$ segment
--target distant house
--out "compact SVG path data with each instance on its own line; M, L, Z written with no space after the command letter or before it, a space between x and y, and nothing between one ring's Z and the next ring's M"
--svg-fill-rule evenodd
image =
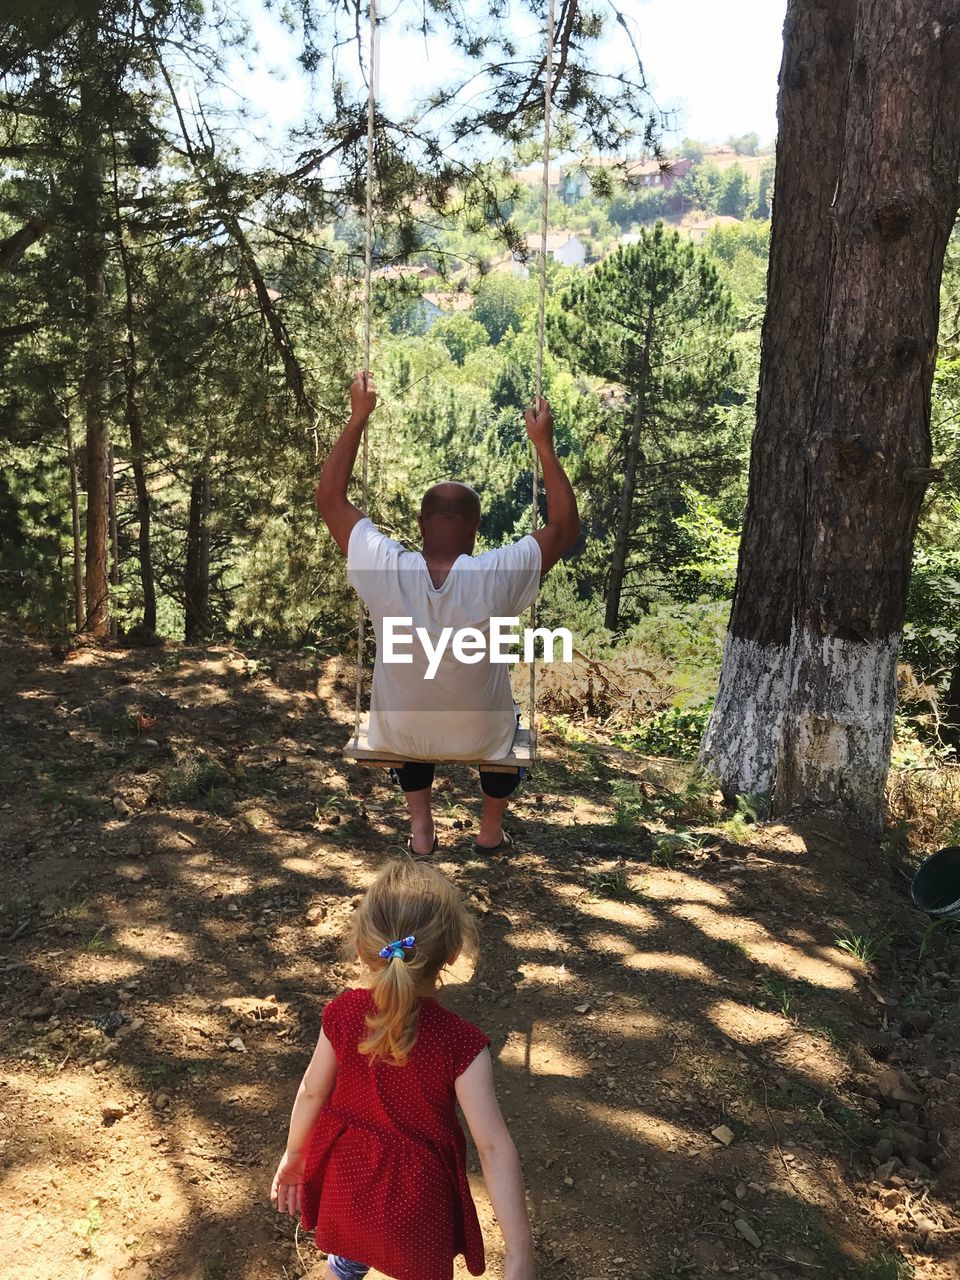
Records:
M694 161L686 157L680 157L673 160L660 161L654 157L643 161L627 163L625 175L627 184L636 189L657 189L667 191L694 167Z
M518 184L531 189L541 188L543 179L543 163L532 165L513 171L510 176ZM551 192L556 193L560 186L562 170L559 164L550 164L548 175L548 185Z
M435 291L425 292L422 298L437 308L439 312L454 313L464 312L472 308L474 301L473 294L465 290L452 292L442 293Z
M546 239L546 255L564 266L581 267L585 265L587 258L587 246L575 232L563 230L548 232ZM511 273L524 279L529 278L530 270L529 264L515 255L509 261L509 269ZM541 241L540 236L534 233L526 237L527 254L534 255L539 253Z
M581 267L585 264L587 257L587 247L577 234L564 231L547 234L546 241L546 251L548 256L565 266L574 267Z
M625 162L620 159L611 157L587 157L574 164L562 167L558 193L565 204L573 204L591 194L591 171L599 168L610 169L621 168Z
M719 227L738 226L742 225L740 220L730 215L717 215L680 226L679 231L695 244L701 244L706 238L712 229Z
M376 269L373 274L377 279L386 281L397 282L408 280L424 280L439 277L439 272L429 265L421 264L392 264Z
M396 315L391 322L394 331L420 335L428 333L439 318L446 314L465 312L473 306L473 295L467 291L447 293L428 291L410 301L409 305Z

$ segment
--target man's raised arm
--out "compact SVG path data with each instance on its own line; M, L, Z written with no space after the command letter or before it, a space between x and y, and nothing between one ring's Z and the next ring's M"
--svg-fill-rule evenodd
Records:
M347 492L365 426L377 403L375 383L371 372L358 373L350 389L351 413L347 425L325 461L316 488L316 502L322 517L339 548L346 555L352 529L365 514L347 498Z
M538 403L526 411L524 417L527 433L538 455L546 498L547 512L546 524L532 535L541 547L542 574L548 572L558 560L572 548L580 535L580 521L576 497L553 445L553 420L548 402L541 398Z

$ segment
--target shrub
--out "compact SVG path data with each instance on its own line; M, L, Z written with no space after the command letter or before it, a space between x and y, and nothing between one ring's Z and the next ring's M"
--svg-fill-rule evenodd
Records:
M711 703L683 710L674 706L659 713L632 736L628 743L632 749L651 755L663 755L681 759L696 760L711 710Z

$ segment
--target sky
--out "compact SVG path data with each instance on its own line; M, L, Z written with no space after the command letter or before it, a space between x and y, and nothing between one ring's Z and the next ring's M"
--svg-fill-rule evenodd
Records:
M676 130L664 140L671 146L687 135L708 142L721 142L732 136L756 131L764 144L774 139L777 80L786 0L619 0L643 59L645 74L658 106L675 112ZM248 14L259 49L248 68L236 60L229 76L234 91L261 120L260 132L278 143L287 128L302 121L310 112L310 91L296 64L297 43L256 0L241 0L240 8ZM428 42L401 30L402 0L396 0L382 32L379 92L386 110L401 116L418 94L443 80L450 65L450 52L440 37ZM599 55L606 69L622 63L623 33L611 22L612 35Z

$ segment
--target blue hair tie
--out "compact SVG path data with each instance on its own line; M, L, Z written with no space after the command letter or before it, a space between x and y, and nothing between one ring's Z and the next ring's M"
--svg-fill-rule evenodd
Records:
M386 960L403 959L403 953L413 949L416 940L414 934L401 939L397 940L380 950L379 955Z

